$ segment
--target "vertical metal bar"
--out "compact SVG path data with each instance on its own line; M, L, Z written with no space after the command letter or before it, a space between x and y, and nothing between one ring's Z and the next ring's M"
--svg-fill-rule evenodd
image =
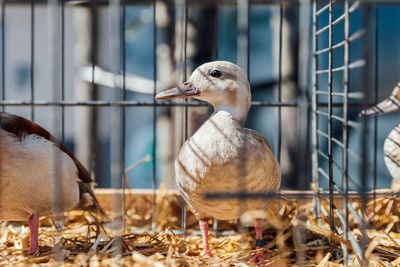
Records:
M152 182L153 196L152 203L153 201L152 210L152 231L156 231L157 226L156 224L157 220L156 207L156 200L157 194L156 196L157 176L157 110L155 97L157 93L157 62L157 0L153 0L153 105L154 103L153 110L153 140L152 153L153 157L152 166Z
M246 37L247 45L246 49L247 67L247 75L249 82L251 78L250 74L250 47L251 33L251 29L250 25L251 21L251 0L247 0L247 18Z
M98 91L95 82L98 46L97 44L98 40L98 11L97 7L98 3L98 0L93 0L90 5L91 19L91 40L90 49L91 47L90 56L91 66L92 70L91 73L91 82L90 91L89 95L91 100L98 100ZM89 170L92 176L95 172L96 164L96 157L98 149L98 145L97 122L97 109L93 107L89 107L89 120L91 124L88 132L93 136L90 138L89 145ZM93 176L94 180L96 180L96 175Z
M115 248L114 255L121 255L122 251L122 242L121 238L123 231L123 200L120 190L123 184L123 173L124 169L122 159L123 161L123 148L122 150L123 134L121 130L123 127L123 111L121 106L117 106L110 109L112 118L111 123L111 134L110 138L111 142L111 187L117 189L117 191L113 196L113 219L111 227L116 240L113 244ZM114 55L120 55L121 43L121 30L120 7L120 0L110 0L109 7L110 51L109 55L110 59L112 72L115 74L115 79L118 79L121 69L120 57ZM124 96L121 94L122 90L115 90L115 98L119 100ZM115 81L116 86L120 87L121 83L119 79Z
M5 81L6 78L5 75L6 74L5 69L5 44L6 20L5 16L6 14L5 10L6 4L6 0L2 0L1 5L1 27L2 25L1 34L1 56L2 54L1 60L1 64L2 70L1 68L2 76L1 86L2 94L2 100L3 102L6 98ZM2 111L5 111L5 105L2 105Z
M122 97L123 101L127 101L126 77L126 45L125 40L126 18L126 0L122 0L122 16L120 24L121 52L122 56L121 60L122 76L122 91L123 95ZM121 151L121 163L120 161L122 173L122 177L124 176L125 164L125 158L126 136L126 108L124 105L122 108L122 140L120 149ZM122 232L125 228L125 217L126 213L125 208L125 198L126 194L125 190L127 185L122 179L122 188L123 192L122 195L123 200L122 201L122 210L123 208L122 217Z
M34 107L33 103L35 98L35 93L34 95L35 90L34 85L34 78L35 58L35 45L34 47L35 41L35 8L34 10L35 4L35 0L31 0L30 2L31 20L31 48L31 58L30 79L30 95L31 107L30 105L31 111L31 120L33 121L35 120Z
M344 199L343 211L345 219L344 232L344 236L345 240L348 240L349 223L348 204L348 163L348 147L349 143L348 138L348 104L349 82L349 76L350 72L349 67L349 61L350 49L349 42L350 20L349 4L349 0L345 0L344 5L344 12L345 16L344 27L344 61L343 84L343 91L344 95L343 102L343 117L344 123L342 123L343 129L343 142L344 146L342 158L342 165L343 169L342 176ZM348 264L348 253L347 246L342 243L343 253L343 257L344 265L347 266Z
M375 4L375 46L374 57L375 55L374 74L375 77L374 82L374 103L377 104L379 97L379 92L378 88L379 84L379 63L380 65L379 56L379 18L379 4ZM374 134L373 159L374 164L373 167L373 186L374 192L373 190L374 208L374 216L375 214L376 197L377 181L377 154L378 150L377 146L378 140L378 116L374 116L374 131L373 136Z
M188 12L188 0L183 0L182 3L182 11L183 15L181 18L181 23L183 23L183 56L183 74L183 81L187 81L187 34ZM183 234L186 235L187 225L187 205L185 201L181 197L182 209L182 224ZM185 104L183 112L184 112L183 121L183 130L184 132L183 137L184 139L182 143L186 141L188 138L188 108ZM187 103L187 100L185 98L184 103Z
M64 0L60 0L61 4L61 100L65 102L65 9ZM61 140L63 144L65 141L65 108L63 105L61 108Z
M360 247L363 249L361 266L370 266L365 254L369 242L369 238L366 232L367 225L365 220L366 216L365 212L366 212L368 197L367 190L368 186L367 183L369 171L368 156L369 148L368 143L369 133L370 135L367 119L363 115L361 122L362 123L361 132L362 132L360 146L361 144L361 158L362 160L360 166L361 167L360 174L361 180L359 194L361 198L360 212L361 210L362 225L359 227L362 234L360 238ZM363 18L367 34L363 49L363 56L366 62L365 67L363 70L363 77L367 77L362 80L365 99L363 105L363 109L367 108L371 98L371 92L373 88L371 77L371 66L372 68L371 59L371 55L370 51L373 51L370 46L372 42L372 34L371 9L369 5L366 5L364 9Z
M214 39L215 41L214 54L214 60L218 60L219 56L219 9L220 11L218 3L216 6L216 18L215 25L216 23L215 32L214 30L215 35ZM219 237L219 233L218 229L219 225L218 219L215 219L214 217L213 224L213 230L215 235Z
M318 69L318 55L316 52L318 49L318 35L316 34L318 29L318 18L317 13L318 7L317 0L313 0L313 69L312 84L313 82L312 91L312 177L314 188L313 207L313 211L315 218L317 218L319 224L321 223L320 216L320 209L319 186L319 175L318 170L319 166L318 159L318 154L319 144L318 139L317 130L319 126L318 123L317 108L318 96L317 91L319 90L318 85L318 75L316 74Z
M251 79L250 72L249 52L250 30L250 8L251 0L237 0L237 25L238 29L237 44L237 52L238 64L243 70L247 75L249 83ZM239 165L240 173L237 191L241 191L246 188L245 183L245 175L246 157L242 157L245 153L244 146L239 153L241 157ZM239 199L238 218L243 214L245 207L244 202ZM239 223L239 232L243 233L245 230L243 226ZM246 143L245 138L242 142Z
M283 22L284 10L283 5L281 0L279 6L279 11L280 15L279 20L279 45L278 66L278 103L282 103L282 58L283 26ZM280 105L278 108L278 127L277 148L277 157L279 164L281 161L281 157L282 127L282 110Z
M332 72L333 64L333 52L332 48L333 44L333 10L332 8L333 4L332 0L329 0L329 39L328 68L328 94L329 92L328 103L328 153L329 161L328 159L329 169L329 222L332 233L335 229L334 224L334 193L333 170L333 161L332 140L332 132L333 128L332 117L333 112L332 103L333 79L333 70Z
M60 90L59 90L61 78L60 73L60 43L61 38L60 31L60 11L59 0L52 0L48 2L48 12L49 18L48 22L49 42L49 60L51 73L50 78L50 82L52 90L52 97L53 101L60 101ZM63 213L64 209L63 204L64 203L63 186L64 168L61 155L57 150L53 150L53 156L54 162L52 167L53 169L53 216L56 228L60 231L64 223ZM52 118L53 130L56 137L60 137L60 123L58 113L59 110L57 106L53 107ZM58 262L62 262L64 258L61 254L61 245L60 247L61 232L56 236L55 257Z
M238 64L243 70L247 75L250 81L249 62L249 45L248 43L250 35L249 26L249 17L250 11L249 0L238 0L237 5L238 23L237 52Z

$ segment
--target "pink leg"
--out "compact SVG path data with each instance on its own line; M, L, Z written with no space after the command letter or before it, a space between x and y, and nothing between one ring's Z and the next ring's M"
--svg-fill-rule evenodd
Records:
M264 255L262 250L260 250L261 248L265 246L265 242L263 239L263 223L262 219L256 219L255 225L256 235L256 248L257 250L254 256L254 260L257 265L262 264L264 261Z
M208 220L207 218L203 218L199 220L199 224L202 235L203 241L204 250L203 248L204 254L205 254L211 257L212 255L209 248L208 237Z
M29 254L33 254L37 252L39 248L38 245L38 239L39 221L39 217L37 213L33 213L28 219L28 223L30 231L30 239Z

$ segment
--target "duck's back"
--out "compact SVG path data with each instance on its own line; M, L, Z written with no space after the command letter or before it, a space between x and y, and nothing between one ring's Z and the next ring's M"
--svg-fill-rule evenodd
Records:
M204 193L213 192L236 192L245 190L251 192L264 192L278 190L280 186L281 176L278 164L267 141L259 134L252 130L244 128L232 118L230 114L225 112L218 112L205 122L195 134L185 142L175 163L176 175L179 189L186 200L198 214L199 218L211 216L221 220L237 219L241 210L265 209L267 201L253 199L248 201L230 200L214 200L204 199Z

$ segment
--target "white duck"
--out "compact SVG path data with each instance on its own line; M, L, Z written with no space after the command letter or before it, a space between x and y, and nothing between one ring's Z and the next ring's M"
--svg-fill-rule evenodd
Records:
M180 193L194 211L199 220L200 229L202 233L205 253L211 255L208 243L208 217L224 220L238 219L245 211L259 211L252 214L258 214L254 221L256 229L256 245L258 249L266 244L262 239L264 212L267 204L266 200L258 199L240 200L236 199L222 200L213 200L205 198L204 194L212 192L236 192L244 190L259 193L279 190L281 181L280 168L268 142L259 133L243 127L251 104L251 94L250 87L247 77L237 65L224 61L216 61L201 65L193 72L188 81L178 87L161 92L156 96L156 100L167 100L179 98L193 98L205 101L213 105L215 113L199 128L195 134L184 143L175 162L176 179ZM262 260L262 254L258 253L254 260L258 261Z
M30 232L30 240L29 253L33 254L39 250L38 239L39 217L52 214L55 200L55 187L54 176L61 180L62 188L62 205L64 210L70 210L77 207L92 208L104 215L90 187L92 181L88 172L78 160L59 142L46 130L31 121L21 117L0 111L0 220L9 221L28 221Z
M392 188L395 192L400 190L400 124L398 124L389 134L384 143L384 160L388 170L392 177ZM392 112L400 112L400 82L394 89L390 97L384 100L378 104L373 106L372 107L361 112L362 115L379 115Z

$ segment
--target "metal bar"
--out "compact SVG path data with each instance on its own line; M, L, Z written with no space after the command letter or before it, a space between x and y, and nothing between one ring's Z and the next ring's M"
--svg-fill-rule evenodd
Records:
M324 178L328 181L333 190L337 190L335 191L343 196L344 196L344 194L343 190L340 189L334 181L330 181L333 180L329 178L327 173L321 168L319 168L318 171L322 176ZM333 195L334 197L334 193L329 193L329 197L328 202L329 202L330 210L330 212L332 208L332 213L333 213L335 207L334 206L334 202L331 202L331 199ZM329 220L330 222L333 218L334 220L334 214L330 214L329 215ZM334 229L335 225L333 224L334 225L329 225L334 228L331 228L332 231ZM333 163L331 166L333 167Z
M188 5L187 0L182 0L182 15L180 18L183 27L182 43L182 47L183 47L182 51L181 64L183 60L182 68L183 66L182 75L183 82L186 81L187 77L187 34L188 12ZM181 197L182 208L181 212L181 225L182 231L186 236L187 224L187 205L184 199ZM188 106L184 104L183 109L184 114L183 119L183 137L182 144L188 139L188 117L189 115L188 110ZM182 102L186 104L189 101L185 98Z
M350 92L346 91L348 92L332 92L333 97L334 96L338 96L342 97L346 99L362 99L364 98L364 94L361 92Z
M362 117L361 120L362 126L361 131L362 133L360 142L361 158L360 170L361 185L359 190L361 198L361 203L360 210L364 225L360 226L361 235L359 239L360 246L363 250L361 266L369 266L369 260L365 255L369 240L368 234L366 233L365 214L367 206L367 184L368 174L370 170L370 167L368 163L368 143L369 129L367 121L365 117ZM372 65L371 60L371 50L372 50L370 46L372 37L371 33L372 27L371 16L370 18L371 10L370 6L367 5L363 13L363 20L368 33L365 39L363 49L363 56L366 60L367 64L366 68L363 69L362 87L365 93L365 97L369 102L370 98L370 92L373 90L371 78L372 77L371 72ZM367 105L362 108L367 108Z
M51 98L55 101L60 100L60 89L61 75L59 66L61 62L60 51L60 43L61 39L60 30L60 5L58 0L53 0L48 2L47 10L48 12L48 31L49 33L48 38L49 47L48 51L50 75L49 74L51 92L50 90ZM55 237L56 243L54 250L55 260L59 263L63 262L65 258L61 256L62 252L60 241L62 236L60 232L64 224L64 218L63 214L64 210L64 202L63 179L58 178L63 175L62 161L60 153L55 150L52 153L53 162L51 166L53 175L53 202L52 200L53 217L56 228L59 231ZM52 123L54 135L59 138L61 126L60 121L57 117L59 111L58 107L55 107L51 110L53 114Z
M317 115L321 115L329 118L330 114L329 116L329 113L318 110L316 112Z
M379 26L380 26L379 21L380 17L379 16L379 6L377 3L375 6L375 49L374 53L375 57L374 74L375 78L374 83L374 103L378 103L379 96L379 92L378 88L379 84L379 66L380 62L379 57L379 33L380 35ZM377 156L378 150L377 146L378 140L378 116L374 116L373 124L374 126L374 140L373 151L374 149L373 160L374 163L373 168L373 188L376 189L377 187L377 175L378 177L377 168ZM374 199L374 214L375 216L376 197L376 193L374 190L373 200Z
M312 181L315 189L313 196L313 214L315 218L318 218L318 224L321 224L320 213L319 180L318 167L319 169L318 156L319 140L317 130L319 126L318 123L317 109L318 107L318 96L316 92L318 91L318 77L316 74L318 67L318 56L316 52L318 48L318 37L316 34L318 27L317 0L313 0L312 9L313 7L313 22L312 26L313 36L313 65L312 88L312 113L311 115L312 121Z
M342 122L343 125L349 126L355 129L359 130L361 126L362 125L358 122L352 121L347 119L347 120L335 115L333 115L332 118L340 122Z
M329 92L325 91L323 91L317 90L316 93L320 95L329 95Z
M205 107L210 105L206 103L197 101L192 101L185 103L181 102L167 101L159 101L154 104L153 101L137 101L133 100L121 101L94 100L82 101L72 101L68 100L62 101L55 101L35 100L32 105L39 106L67 106L71 107L76 106L101 107L125 106L130 107L151 107L155 106L160 107L180 107L184 106L197 107ZM300 103L294 102L295 103L287 102L278 103L274 102L265 102L253 101L251 106L256 108L263 107L269 107L274 108L279 106L284 107L298 107ZM30 101L10 100L1 100L0 105L9 106L29 106L32 104ZM371 105L374 103L351 103L350 108L358 109L362 106L366 105ZM323 102L319 102L317 107L327 107L329 103ZM337 102L332 104L334 108L339 107L343 105L343 103ZM308 103L308 105L312 105L312 103Z
M31 41L30 45L31 51L31 55L30 82L30 99L33 104L35 98L34 77L35 56L35 45L34 47L35 41L35 8L34 10L35 4L35 0L31 0L30 5L30 12L31 10L30 16L31 22L30 20L31 26ZM35 119L34 109L34 105L31 105L31 120L34 121Z
M282 100L282 57L283 35L283 23L284 9L282 4L280 4L279 7L279 45L278 66L278 102L280 103ZM282 136L281 138L282 132L282 111L281 107L278 107L278 126L277 147L278 145L277 153L277 157L279 164L281 161L281 152Z
M125 39L126 33L126 1L122 1L122 8L121 21L119 22L120 32L120 47L122 78L122 97L123 101L127 101L126 77L126 37ZM122 233L125 229L125 220L126 212L125 208L126 198L125 199L126 193L126 187L127 185L124 180L126 159L125 155L126 141L126 107L121 107L122 111L122 127L121 131L122 131L120 152L121 154L120 169L123 170L121 180L122 178Z
M65 9L64 0L60 0L61 10L61 63L61 101L65 101ZM61 142L64 143L65 141L65 107L61 105ZM34 106L32 104L32 115L33 113L33 108ZM31 67L34 68L34 66ZM33 97L32 100L34 100Z
M262 198L266 199L270 198L271 199L276 199L280 198L285 199L309 199L314 197L315 191L284 190L278 192L276 191L262 192L251 192L247 190L246 191L228 192L224 191L218 192L208 192L203 195L208 198L223 199L227 198L250 199ZM349 191L348 196L352 198L358 198L359 196L358 191ZM329 192L320 189L319 193L321 197L329 197ZM381 190L376 193L381 197L384 197L388 195L393 193L386 191L383 194ZM334 194L336 198L340 201L342 194L335 192ZM368 195L371 196L375 193L369 190ZM398 196L399 196L399 193L394 193Z
M1 73L2 79L1 84L2 96L1 100L5 102L6 97L5 82L5 74L6 76L5 67L5 43L6 21L6 14L5 10L6 4L6 0L2 0L1 5L1 27L2 25L1 34L1 55L2 55L1 59L1 63L2 71L1 69L2 75ZM5 111L5 105L2 105L2 111Z
M153 82L154 80L153 87L153 135L152 158L152 186L153 190L152 197L153 197L152 202L155 203L157 196L156 190L157 178L157 107L155 97L157 93L157 78L158 74L157 69L158 65L157 64L157 0L153 0ZM156 205L152 205L152 230L156 230L157 212Z
M348 9L348 13L352 13L357 10L357 9L360 5L360 1L356 0Z
M335 228L334 223L333 204L334 206L333 192L334 192L333 169L333 158L332 143L331 139L333 134L332 123L331 117L333 113L332 104L332 96L333 95L329 95L328 102L328 115L329 113L328 122L328 137L329 135L328 144L328 152L329 160L328 164L329 172L328 178L329 182L329 191L330 195L329 202L329 213L330 215L329 220L329 224L332 232ZM333 52L331 49L333 45L333 36L332 21L333 23L332 4L333 6L332 0L329 0L329 45L330 49L328 53L328 90L330 94L332 93L333 89Z
M318 135L320 135L328 139L329 139L329 135L325 133L318 129L317 131Z
M317 70L316 74L328 74L331 72L336 72L345 70L345 66L340 66L340 67L324 69L320 70ZM360 68L366 65L364 64L366 63L364 59L359 59L354 62L350 63L347 68L352 69Z
M338 18L333 21L332 26L334 26L345 20L346 14L342 14L342 15L338 17Z
M252 5L278 4L281 2L288 6L295 7L299 5L300 0L252 0ZM230 6L234 6L237 2L234 0L223 0L219 1L211 0L200 1L203 5L213 7L217 5ZM391 4L396 5L398 2L398 0L360 0L360 3L366 4L373 3ZM70 6L88 6L91 1L89 0L66 0L66 3ZM147 5L152 3L152 0L127 0L126 3L128 5L138 6L139 5ZM13 3L17 4L21 4L29 2L29 0L13 0ZM109 0L97 0L99 5L107 5ZM165 3L169 6L173 6L174 0L166 0ZM194 0L190 0L190 4L196 4L200 2ZM36 1L41 4L46 3L45 0ZM344 1L342 0L336 2L339 3Z
M364 28L363 28L361 29L360 29L353 33L349 38L349 42L352 42L357 40L361 38L365 33L366 32Z
M347 120L347 125L353 128L358 130L361 129L361 124L359 122L355 122L350 120Z
M327 155L320 150L318 150L318 154L324 158L324 159L329 160L329 159L328 155Z
M316 34L317 36L323 33L328 30L329 30L330 26L331 25L327 25L317 31Z
M123 127L123 106L114 106L110 111L112 118L111 123L110 140L111 164L111 187L114 188L123 189L123 186L124 167L122 162L123 158L122 144L123 134L121 130ZM108 6L109 24L109 57L111 68L113 73L120 73L121 69L121 34L120 5L120 0L112 0ZM124 212L123 201L123 191L120 193L115 193L112 199L113 205L113 219L111 223L112 232L116 239L113 244L115 250L114 255L122 255L122 242L121 238L123 231L123 216ZM115 99L120 99L124 96L121 94L122 90L115 90L114 95Z
M314 14L317 16L318 16L324 12L325 11L329 9L329 4L327 4L321 8L320 8L318 11L316 6Z
M333 143L334 143L341 147L341 148L346 149L345 146L345 144L344 144L334 137L331 138L333 139L331 139Z
M237 29L238 33L237 38L237 61L238 65L242 68L247 75L249 82L251 79L249 53L250 29L250 0L237 0ZM245 187L245 181L244 179L245 175L246 157L243 157L244 153L240 152L241 157L239 163L239 172L238 190ZM244 210L245 206L239 201L238 215L239 217ZM242 234L244 231L244 227L240 224L238 231ZM244 245L243 240L241 245ZM279 80L278 82L278 88L279 86ZM246 142L246 140L243 141Z
M91 31L90 48L90 59L92 72L91 73L91 77L89 91L89 96L90 100L97 100L99 95L95 81L96 67L97 63L98 43L99 38L98 37L98 10L97 6L98 4L98 0L94 1L91 1L90 10L91 26L90 33ZM89 127L90 131L86 132L92 136L89 142L89 164L88 168L90 173L95 173L94 177L95 183L97 178L96 175L97 152L98 150L97 145L99 140L98 135L98 118L97 109L93 108L90 108L87 115L91 125ZM119 86L116 87L119 89Z

